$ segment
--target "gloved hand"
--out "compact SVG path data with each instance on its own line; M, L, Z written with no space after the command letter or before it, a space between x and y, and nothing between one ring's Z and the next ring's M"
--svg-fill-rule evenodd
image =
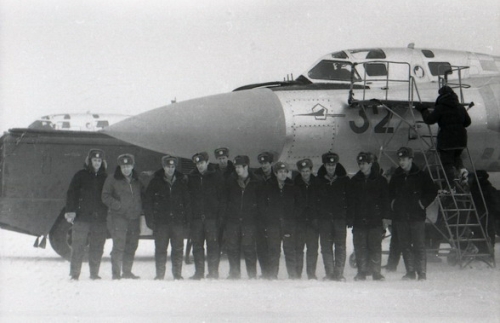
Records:
M415 109L421 113L428 108L422 104L417 103L416 105L415 103Z
M352 228L353 226L353 221L351 220L347 220L347 226L348 228Z
M74 212L66 212L64 216L67 221L68 222L72 224L74 224L74 221L76 217L76 213Z
M155 231L155 222L151 221L150 222L146 221L146 223L147 227L153 231Z

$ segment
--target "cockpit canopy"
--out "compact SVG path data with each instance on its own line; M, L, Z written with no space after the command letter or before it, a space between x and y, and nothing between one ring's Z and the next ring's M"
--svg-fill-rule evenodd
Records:
M450 79L468 78L469 76L483 74L499 74L500 58L477 53L462 51L418 49L411 44L406 48L386 48L352 49L335 52L324 56L307 71L296 80L307 81L314 83L354 83L365 82L369 84L391 80L406 81L411 77L417 82L428 82L437 81L439 77L446 76Z
M351 82L351 75L354 70L354 81L360 81L361 79L358 74L353 68L352 64L344 61L332 60L321 60L318 64L308 71L308 77L313 80L336 81L342 81Z

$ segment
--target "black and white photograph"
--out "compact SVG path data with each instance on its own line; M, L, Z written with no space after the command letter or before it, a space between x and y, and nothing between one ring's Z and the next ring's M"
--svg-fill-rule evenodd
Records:
M285 0L83 1L0 0L0 322L500 322L500 246L500 161L500 2L492 0L392 1Z

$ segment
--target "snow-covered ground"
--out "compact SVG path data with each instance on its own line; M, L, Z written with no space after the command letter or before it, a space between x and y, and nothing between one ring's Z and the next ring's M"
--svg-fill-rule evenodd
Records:
M194 265L184 265L183 270L184 281L173 281L168 262L168 279L164 281L154 281L153 241L141 241L137 254L133 272L142 277L139 281L124 280L112 282L109 254L112 241L107 241L101 272L102 281L91 281L88 277L88 265L84 264L80 282L71 282L68 277L69 263L63 260L48 246L45 250L32 248L34 238L0 229L0 322L291 322L500 322L500 271L498 267L493 269L480 262L475 262L463 269L447 265L446 261L428 264L428 280L424 282L400 280L405 271L401 262L396 273L385 273L386 282L353 282L355 270L347 265L345 272L347 283L302 280L298 281L287 280L283 258L280 267L280 277L279 281L217 280L191 281L186 279L194 273ZM221 262L220 271L221 277L227 277L228 263L225 257ZM320 255L318 265L318 277L325 276ZM348 254L352 252L352 236L348 234ZM500 259L499 245L497 245L496 259ZM384 250L388 249L387 238L384 242ZM246 272L242 262L243 276ZM383 263L387 260L384 254Z

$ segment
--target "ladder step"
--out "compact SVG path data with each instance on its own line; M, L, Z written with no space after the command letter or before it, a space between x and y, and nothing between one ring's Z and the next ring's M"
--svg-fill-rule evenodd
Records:
M485 242L489 240L482 238L472 238L468 239L468 238L459 239L455 239L451 238L453 239L449 239L449 241L460 242Z
M477 210L473 208L471 209L445 209L443 208L442 212L461 212L470 211L474 211Z
M449 227L480 227L481 225L482 224L474 224L448 224Z

